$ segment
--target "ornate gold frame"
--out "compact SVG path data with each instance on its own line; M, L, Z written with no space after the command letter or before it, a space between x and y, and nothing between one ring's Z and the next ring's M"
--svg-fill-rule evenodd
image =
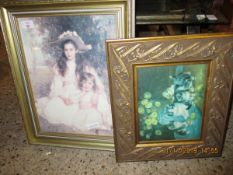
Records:
M135 36L135 0L19 0L1 0L0 5L0 7L15 6L17 9L17 6L32 6L30 5L43 6L52 5L53 7L58 6L56 7L61 6L71 4L71 5L75 3L81 3L98 4L99 2L105 4L109 4L110 6L116 2L123 2L127 4L126 10L125 10L127 21L126 19L125 24L127 27L127 39L128 37L130 38Z
M117 21L117 36L120 38L128 37L133 33L128 33L128 28L129 26L127 22L128 14L127 10L129 5L127 0L116 0L112 1L106 0L101 0L101 2L91 1L73 2L65 3L65 1L59 1L59 3L52 2L48 3L36 2L18 4L18 5L10 4L6 3L4 7L1 8L1 22L11 67L14 80L23 116L26 131L29 143L36 144L45 144L59 146L74 147L92 149L108 150L113 151L114 149L113 136L101 136L85 135L71 134L45 133L41 131L38 122L32 90L24 54L21 38L17 24L17 18L23 17L40 16L54 16L62 14L69 15L80 14L109 14L116 15Z
M118 162L129 161L136 161L162 159L170 159L189 158L206 157L221 156L225 135L229 113L231 105L233 84L233 34L223 34L187 35L135 39L115 40L107 41L108 61L111 96L113 119L116 157ZM202 63L206 61L209 65L209 71L203 117L204 121L202 125L202 135L200 140L165 141L137 143L137 124L136 117L137 113L135 91L135 76L134 71L136 65L147 66L151 64L156 65L178 64L176 63L187 64Z

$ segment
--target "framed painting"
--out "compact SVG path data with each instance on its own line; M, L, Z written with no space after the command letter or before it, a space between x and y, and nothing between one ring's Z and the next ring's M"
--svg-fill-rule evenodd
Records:
M114 130L115 145L117 161L121 162L126 161L140 161L145 160L168 159L190 158L220 156L222 151L230 108L231 107L233 78L233 34L208 34L204 35L192 35L149 38L107 41L109 74Z
M107 68L106 62L105 39L121 38L128 37L127 11L128 7L127 1L121 0L115 1L105 1L95 2L91 1L67 3L63 2L46 4L40 3L1 7L1 20L11 67L22 112L27 135L29 143L86 148L91 149L114 150L112 119L109 94Z

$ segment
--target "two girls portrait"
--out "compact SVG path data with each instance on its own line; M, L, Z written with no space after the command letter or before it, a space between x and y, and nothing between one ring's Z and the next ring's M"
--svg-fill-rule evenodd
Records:
M116 34L111 33L111 27L108 28L108 22L114 23L112 16L107 17L104 23L99 23L91 17L89 17L89 22L93 22L93 29L101 25L101 31L99 35L96 31L90 28L86 29L90 34L82 38L80 30L71 30L65 30L67 25L62 32L55 31L56 35L48 28L41 31L41 28L44 27L44 21L56 21L53 23L63 23L56 17L45 17L25 19L21 20L21 30L23 37L22 39L25 45L28 45L30 49L25 51L27 66L30 68L29 73L32 84L32 89L34 94L35 104L41 129L46 132L59 132L95 135L112 135L112 120L111 111L108 88L107 69L103 60L105 53L101 53L104 46L103 37L114 38ZM72 22L85 16L68 17ZM36 42L28 40L33 36ZM103 19L97 18L97 20L103 21ZM35 59L34 62L30 60ZM75 29L75 27L70 28Z

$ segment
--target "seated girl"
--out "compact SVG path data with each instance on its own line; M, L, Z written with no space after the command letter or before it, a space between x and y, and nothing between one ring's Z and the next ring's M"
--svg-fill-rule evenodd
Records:
M79 109L78 110L77 116L73 118L72 122L74 127L78 128L82 133L89 134L98 134L98 131L103 130L107 131L111 133L112 132L111 125L111 113L110 104L109 104L106 96L102 88L103 87L98 88L98 83L96 83L96 78L93 74L86 72L84 72L79 75L79 87L80 91L77 95L77 96L73 98L74 102L79 104L78 105Z

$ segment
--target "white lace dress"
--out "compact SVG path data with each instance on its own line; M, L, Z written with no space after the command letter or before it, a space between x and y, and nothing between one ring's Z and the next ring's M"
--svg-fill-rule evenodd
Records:
M36 104L39 115L47 120L49 123L54 124L64 124L68 126L72 126L72 117L77 114L78 107L79 109L78 103L66 104L64 100L62 99L68 99L72 100L73 98L78 96L79 93L78 86L77 78L75 72L76 67L76 63L72 61L67 61L67 69L65 75L63 76L59 74L57 68L55 68L55 75L51 84L50 93L48 97L44 97L37 100L37 104Z
M93 133L97 130L104 130L111 131L112 122L111 119L111 112L110 105L107 100L106 96L102 93L94 92L95 91L91 91L87 92L80 92L79 97L79 108L78 115L72 117L72 122L74 127L79 129L82 133L89 134Z

